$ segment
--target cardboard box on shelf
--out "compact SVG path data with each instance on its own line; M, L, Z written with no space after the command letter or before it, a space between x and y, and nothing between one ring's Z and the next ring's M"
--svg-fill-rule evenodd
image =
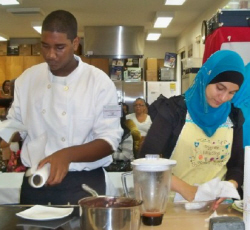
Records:
M159 69L163 67L164 67L164 59L157 59L157 69Z
M35 44L32 44L32 50L31 48L32 56L37 56L41 55L41 44L39 43Z
M146 69L149 70L157 70L158 69L157 64L157 58L147 58L146 61Z
M146 81L158 81L158 71L156 70L146 70Z
M0 56L4 56L7 55L7 41L4 41L0 42Z
M22 44L20 45L19 46L19 55L22 56L31 56L31 45L29 44Z

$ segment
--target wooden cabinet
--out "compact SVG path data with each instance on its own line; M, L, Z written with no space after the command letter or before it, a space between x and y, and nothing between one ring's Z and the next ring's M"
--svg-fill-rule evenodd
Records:
M21 75L22 72L28 68L34 65L44 62L44 60L42 56L0 56L0 86L6 80L10 80L16 78ZM107 74L109 75L109 61L108 59L100 58L88 58L81 56L81 59L85 62L89 64L93 65L102 70Z
M101 58L91 58L81 57L82 61L94 66L102 70L108 75L109 75L109 59Z

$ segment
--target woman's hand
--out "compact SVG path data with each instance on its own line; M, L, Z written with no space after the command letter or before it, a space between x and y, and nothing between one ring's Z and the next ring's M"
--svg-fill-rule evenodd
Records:
M218 199L213 203L212 208L214 210L216 210L223 201L227 199L228 198L220 198Z
M227 199L228 198L220 198L216 200L212 207L213 210L216 210L223 201ZM234 185L237 190L238 187L238 183L237 182L233 180L229 180L229 182L230 182Z

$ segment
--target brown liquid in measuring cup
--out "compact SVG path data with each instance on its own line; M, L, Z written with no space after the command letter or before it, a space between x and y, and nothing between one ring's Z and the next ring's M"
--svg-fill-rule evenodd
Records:
M162 213L158 212L146 212L142 214L143 216L148 217L159 217L163 215Z
M142 214L142 221L144 225L152 226L156 226L161 224L162 223L163 213L159 212L146 212Z

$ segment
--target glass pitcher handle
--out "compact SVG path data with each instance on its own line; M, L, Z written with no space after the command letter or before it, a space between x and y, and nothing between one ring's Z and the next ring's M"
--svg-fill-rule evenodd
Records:
M122 173L121 178L124 192L125 192L126 197L129 197L129 194L127 185L126 176L131 175L134 173L131 171L129 172Z

